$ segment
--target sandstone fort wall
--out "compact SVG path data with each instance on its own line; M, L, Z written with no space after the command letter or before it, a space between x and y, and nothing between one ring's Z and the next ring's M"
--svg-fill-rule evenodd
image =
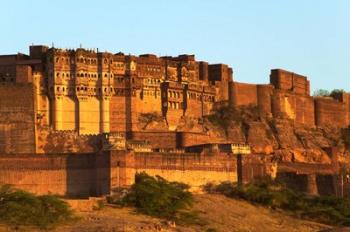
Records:
M15 187L29 191L38 194L45 194L52 193L60 195L79 196L92 196L102 194L107 194L106 189L109 185L108 180L109 167L108 156L97 156L94 154L51 155L37 155L0 155L0 163L2 168L0 170L0 184L10 184Z
M27 84L0 84L0 152L11 153L32 153L36 151L35 118L36 117L35 110L34 86L31 84L25 83Z
M343 103L330 98L316 98L315 101L315 118L317 125L324 126L338 127L342 128L348 126L348 118L349 112L347 109L345 104Z
M230 102L235 106L245 106L249 105L256 106L258 105L258 100L257 85L255 84L250 84L234 82L231 82L230 85Z
M102 153L72 154L58 154L42 155L32 154L10 155L0 155L0 184L10 184L17 188L23 189L38 194L45 194L49 193L74 197L82 197L106 195L121 187L127 187L134 183L134 175L138 172L144 172L154 176L158 175L170 181L179 181L190 185L193 191L197 191L208 182L237 181L237 168L236 157L225 153L202 154L194 153L179 154L163 152L139 153L120 151L111 151ZM332 176L334 172L333 166L329 164L322 165L314 164L296 163L292 165L282 163L277 165L270 161L266 155L250 155L243 157L243 181L248 182L255 178L260 178L266 175L282 179L294 188L303 191L317 191L321 194L334 193L334 189L330 185L336 186ZM288 178L292 175L292 179Z

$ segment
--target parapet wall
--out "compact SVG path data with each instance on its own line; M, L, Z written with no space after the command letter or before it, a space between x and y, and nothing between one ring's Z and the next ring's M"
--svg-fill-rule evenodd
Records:
M132 135L132 139L137 140L147 140L153 148L158 148L170 149L178 147L177 146L177 137L176 132L133 132Z
M0 155L0 184L10 184L17 188L23 189L38 194L46 194L51 193L60 195L79 196L93 196L103 194L107 194L109 190L109 156L98 155L91 153L89 154L74 154L40 155L34 154L12 155Z
M256 106L258 105L257 84L250 84L234 82L230 82L230 102L235 106L249 105Z
M185 154L146 153L136 153L134 154L130 154L126 157L122 155L112 155L112 187L120 187L129 186L134 183L134 176L136 172L145 172L153 176L158 175L170 181L177 181L185 183L191 186L192 190L199 190L201 186L209 182L214 182L218 183L224 181L237 181L236 168L236 159L233 157L226 154L204 155L187 153Z
M271 115L272 110L271 99L273 96L273 85L262 85L250 84L234 82L229 82L229 101L231 105L235 107L244 106L250 106L257 107L262 114L267 115Z
M14 155L0 155L0 184L10 184L17 188L23 189L38 194L45 194L49 193L74 197L107 195L116 188L129 186L134 183L134 177L135 173L144 171L150 175L158 175L170 181L180 181L190 185L193 190L197 190L203 185L209 182L237 181L236 158L225 153L205 154L187 153L183 154L165 153L133 153L122 151L110 151L112 152L80 154L61 154L39 155L32 154ZM261 157L251 156L243 158L243 180L246 181L259 176L270 175L271 171L271 164L267 162L263 162Z
M204 144L213 143L227 142L224 138L220 138L216 136L210 136L210 134L202 133L182 132L178 132L177 135L177 143L179 148L183 147L187 147L192 146Z
M315 114L316 124L322 126L327 126L343 128L348 126L348 123L349 111L344 103L335 100L331 98L316 98L315 101Z

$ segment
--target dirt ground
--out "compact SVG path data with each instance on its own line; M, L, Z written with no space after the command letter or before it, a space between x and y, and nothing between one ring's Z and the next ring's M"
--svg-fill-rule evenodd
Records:
M325 225L308 221L297 219L280 212L258 206L253 205L246 202L227 198L220 195L211 195L206 194L195 196L194 210L198 211L200 216L207 225L197 225L185 227L179 226L174 227L161 220L135 213L133 209L129 208L114 208L107 206L100 210L89 212L78 213L80 219L66 225L63 225L52 231L57 232L137 232L139 231L152 232L160 231L165 232L256 232L315 232L330 229L330 227ZM0 227L0 232L7 231L14 231L12 228ZM28 231L32 232L37 230L20 228L18 231Z

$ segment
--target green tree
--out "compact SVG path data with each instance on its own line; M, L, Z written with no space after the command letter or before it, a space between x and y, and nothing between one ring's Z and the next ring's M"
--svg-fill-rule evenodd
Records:
M335 89L331 91L330 96L334 98L335 98L346 91L342 90L344 89Z
M67 203L53 195L49 195L37 196L31 193L24 191L11 188L9 185L0 186L0 222L5 224L21 226L22 225L36 226L43 229L51 227L61 222L71 219L72 213Z
M131 188L131 192L122 200L127 204L136 207L139 212L149 215L163 218L172 219L176 218L177 214L180 210L185 209L192 205L193 200L192 195L188 190L189 186L185 184L177 182L169 182L163 178L159 176L153 177L148 175L144 172L135 174L135 182Z
M313 94L314 97L325 97L330 96L331 93L327 90L323 89L318 89L314 91Z

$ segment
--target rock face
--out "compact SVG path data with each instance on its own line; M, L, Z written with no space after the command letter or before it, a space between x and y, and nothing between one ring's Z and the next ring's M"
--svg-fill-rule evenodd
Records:
M231 124L227 131L227 141L234 143L250 143L253 153L270 155L272 154L278 161L293 162L331 164L335 151L339 159L344 159L348 153L347 147L349 147L350 141L350 134L349 130L329 127L310 127L296 123L292 120L282 117L273 118L252 116L257 113L248 108L240 108L239 113L241 114L240 121ZM215 131L221 131L221 135L224 136L223 128L211 126L206 126Z

